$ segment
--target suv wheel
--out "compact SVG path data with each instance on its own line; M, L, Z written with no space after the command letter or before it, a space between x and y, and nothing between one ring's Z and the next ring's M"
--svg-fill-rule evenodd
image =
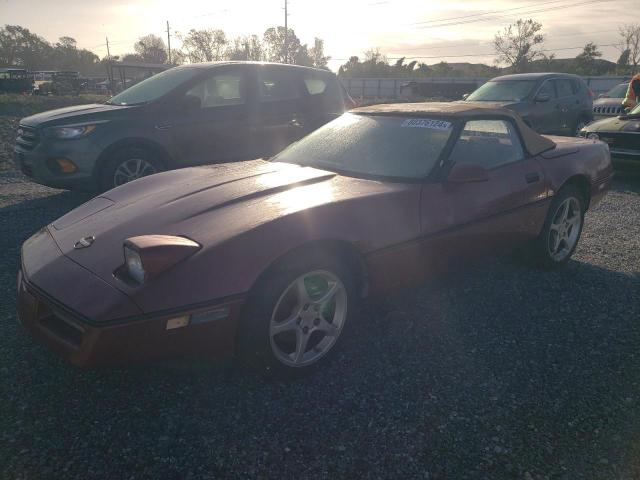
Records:
M576 123L576 125L573 131L573 135L577 137L578 137L581 130L587 125L587 121L583 118L579 118Z
M108 190L145 176L151 175L159 172L164 169L162 164L153 153L146 149L139 147L126 147L116 151L104 166L100 179L100 186L102 190Z

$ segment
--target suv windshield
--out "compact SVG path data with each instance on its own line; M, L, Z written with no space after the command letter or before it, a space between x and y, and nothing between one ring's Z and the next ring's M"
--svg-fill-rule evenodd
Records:
M604 96L606 98L624 98L626 94L628 88L628 84L620 84L608 91Z
M511 80L507 81L490 81L484 84L467 97L467 101L520 101L526 98L530 93L536 82L533 80Z
M182 67L177 67L157 74L144 80L137 84L112 97L107 103L115 105L131 105L148 103L163 96L184 82L192 78L198 74L200 70L196 68Z
M435 165L453 130L453 124L446 120L423 118L407 118L392 116L351 114L347 113L285 149L272 160L310 166L354 176L377 176L413 179L425 177Z

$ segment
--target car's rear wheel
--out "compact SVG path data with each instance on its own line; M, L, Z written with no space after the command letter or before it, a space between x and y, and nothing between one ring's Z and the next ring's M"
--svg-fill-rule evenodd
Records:
M153 152L141 147L126 147L116 151L106 163L102 171L100 178L100 186L102 190L108 190L145 176L160 172L164 169L162 163Z
M581 135L579 135L581 130L586 126L588 122L583 118L579 118L576 122L576 124L573 131L573 136L577 137Z
M539 265L548 269L563 265L568 261L576 249L581 233L584 221L585 205L583 196L578 188L572 185L567 185L558 192L551 203L543 228L534 245L534 255Z
M303 374L327 362L336 349L337 344L355 312L357 299L355 282L352 274L342 263L327 255L314 253L308 259L285 262L284 266L275 270L262 281L252 294L242 320L238 341L241 360L247 365L264 372L282 374L289 376Z

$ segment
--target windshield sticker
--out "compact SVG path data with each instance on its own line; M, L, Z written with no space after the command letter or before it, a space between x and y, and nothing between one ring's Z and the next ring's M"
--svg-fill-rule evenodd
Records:
M430 119L423 119L414 118L410 119L406 119L401 125L401 127L425 128L441 130L447 130L451 129L452 124L446 121Z

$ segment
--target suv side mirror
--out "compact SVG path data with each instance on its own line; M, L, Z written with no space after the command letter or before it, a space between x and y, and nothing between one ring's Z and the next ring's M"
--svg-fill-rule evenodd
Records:
M180 99L178 103L179 107L183 112L187 113L191 113L198 110L202 108L202 102L200 98L192 95L186 95Z
M550 94L546 93L540 93L535 97L535 101L538 102L547 102L549 101L551 97Z
M468 93L466 93L462 95L462 99L465 100L469 97L470 94Z
M447 182L456 183L483 182L489 180L488 172L485 168L479 165L475 164L458 163L453 166L448 175Z

